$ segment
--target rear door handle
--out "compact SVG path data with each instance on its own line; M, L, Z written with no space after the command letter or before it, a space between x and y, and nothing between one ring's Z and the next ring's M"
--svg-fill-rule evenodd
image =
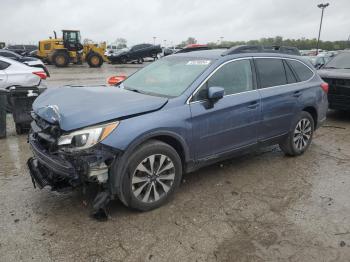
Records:
M300 97L302 93L300 92L302 91L295 91L293 94L294 97Z
M258 101L253 101L255 102L251 102L247 107L250 109L254 109L257 108L259 104Z

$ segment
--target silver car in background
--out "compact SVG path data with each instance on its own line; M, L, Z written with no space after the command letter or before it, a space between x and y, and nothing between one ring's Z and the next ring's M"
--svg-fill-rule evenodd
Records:
M24 86L28 87L40 85L41 81L47 78L47 74L42 68L29 66L23 63L15 61L15 60L3 57L0 57L0 88L7 89L12 86Z

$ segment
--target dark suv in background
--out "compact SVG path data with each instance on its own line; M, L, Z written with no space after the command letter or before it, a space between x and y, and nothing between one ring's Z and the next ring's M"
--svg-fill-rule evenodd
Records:
M328 96L329 104L329 108L333 109L340 110L350 111L350 51L342 51L322 67L318 72L325 82L329 83L329 92Z
M124 64L128 62L135 61L139 63L143 63L144 59L145 58L149 57L154 59L163 51L159 45L145 44L138 44L140 45L136 45L129 49L125 48L118 52L116 52L108 56L109 60L113 63L122 63Z
M40 187L50 185L54 191L83 186L89 183L100 183L105 190L97 195L94 208L99 211L109 200L117 197L127 206L144 211L158 207L168 200L179 184L183 174L249 149L264 145L279 144L285 155L296 156L303 154L310 146L314 131L326 120L328 85L322 81L309 62L300 57L273 53L254 53L236 54L235 51L206 50L168 56L143 68L113 88L109 87L65 87L49 89L36 99L33 106L33 122L29 140L34 156L28 160L28 164L33 181Z

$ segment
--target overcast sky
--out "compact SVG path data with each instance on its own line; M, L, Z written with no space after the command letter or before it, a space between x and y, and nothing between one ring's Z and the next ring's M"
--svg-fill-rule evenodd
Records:
M226 40L247 40L280 35L286 38L313 38L317 36L321 11L316 5L322 1L308 0L108 0L0 0L0 7L1 20L0 27L0 40L9 43L37 43L38 40L48 38L55 29L60 36L60 29L80 29L82 38L88 38L98 41L113 41L117 38L122 37L127 39L129 45L144 42L153 43L153 36L157 37L157 43L162 43L165 38L169 45L172 41L175 45L190 36L195 37L199 43L205 43L209 41L216 41L222 36ZM329 0L330 6L325 10L324 25L321 40L346 40L350 34L350 0Z

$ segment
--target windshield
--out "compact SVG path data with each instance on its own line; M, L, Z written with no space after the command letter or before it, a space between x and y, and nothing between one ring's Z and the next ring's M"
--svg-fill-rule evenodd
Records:
M315 56L310 56L309 59L313 65L316 65L317 63L317 57Z
M124 88L142 93L171 97L176 97L183 93L196 78L210 65L212 61L207 59L178 57L167 57L169 58L164 58L157 61L144 68L128 78L123 83Z
M350 69L350 52L348 53L349 52L344 53L346 52L342 53L341 53L336 56L327 63L324 68L328 68L343 69Z

